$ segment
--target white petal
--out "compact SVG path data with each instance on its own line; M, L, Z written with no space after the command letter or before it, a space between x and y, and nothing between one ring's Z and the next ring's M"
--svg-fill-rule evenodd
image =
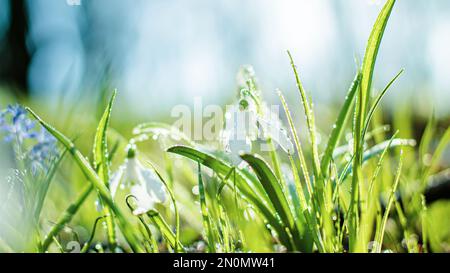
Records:
M142 167L139 162L136 158L129 158L131 159L127 159L126 164L126 176L125 174L126 183L132 183L130 184L137 183L140 178L140 171L142 168Z
M288 133L277 116L273 113L269 114L271 115L266 115L266 118L258 118L258 122L260 125L263 132L263 137L266 138L270 137L274 141L280 145L282 149L286 152L293 152L293 144L288 135Z
M114 198L115 195L119 186L126 168L125 165L121 165L118 170L114 173L110 180L109 186L112 197Z
M143 214L147 212L152 209L153 209L155 203L153 198L148 194L146 188L141 185L135 185L133 186L132 186L130 191L132 196L134 196L136 199L137 208L133 211L133 214L138 215Z
M166 202L167 199L164 185L160 180L158 176L152 171L154 170L146 169L141 169L141 176L143 180L143 183L145 183L145 187L148 194L149 195L156 201L154 202L162 203Z

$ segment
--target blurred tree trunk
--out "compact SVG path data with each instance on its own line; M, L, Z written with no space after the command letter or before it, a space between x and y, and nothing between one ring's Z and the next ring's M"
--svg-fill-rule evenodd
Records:
M10 24L2 48L0 48L0 81L1 83L11 87L15 91L22 94L26 94L27 90L27 72L29 63L31 58L26 45L26 39L28 27L27 13L25 0L9 0L10 12Z

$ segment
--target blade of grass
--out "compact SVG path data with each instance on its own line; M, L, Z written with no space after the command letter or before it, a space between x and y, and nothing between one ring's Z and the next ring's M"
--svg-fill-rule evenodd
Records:
M208 248L210 253L215 253L216 251L216 246L215 237L213 233L213 229L211 223L210 218L208 214L208 208L206 202L206 196L203 181L201 170L201 166L200 162L197 163L198 167L198 183L199 191L200 205L203 223L203 224L207 238Z
M362 67L362 73L361 88L362 86L361 98L362 102L361 113L363 116L363 122L365 119L367 110L370 98L371 88L375 66L377 57L382 39L391 13L393 8L396 1L394 0L388 0L385 4L380 13L375 23L369 38L366 49Z
M285 111L294 141L295 145L298 155L301 169L306 183L309 196L311 199L313 192L312 185L310 179L310 177L305 158L303 152L300 140L296 131L292 116L288 106L284 97L281 91L279 90L277 91L278 95L280 98L280 100Z
M300 93L303 106L307 123L310 140L311 142L313 158L313 164L314 174L317 180L321 174L320 167L320 163L318 150L316 138L316 130L315 126L313 109L312 105L307 96L299 77L296 66L292 57L291 52L287 51L291 64L296 79L297 87Z
M180 220L178 208L173 190L171 189L166 181L161 175L153 164L149 161L146 162L150 165L166 188L168 192L171 199L174 210L176 231L175 236L176 243L175 252L183 252L183 249L179 249L179 246L182 245L179 238L180 236Z
M403 153L401 150L400 153L399 164L396 173L394 184L390 193L390 194L384 215L383 216L381 224L379 229L377 232L375 240L376 244L375 245L374 252L376 253L380 253L383 242L383 241L386 225L392 205L394 201L396 190L397 192L398 185L399 183L402 170L403 160Z
M122 231L131 248L136 252L143 252L143 249L138 245L131 225L126 220L121 210L115 205L108 189L84 156L76 147L72 141L53 127L44 121L35 113L30 108L26 108L35 119L45 128L62 144L66 147L85 176L94 186L98 191L102 199L112 210L118 219Z
M147 215L155 226L159 229L164 237L172 248L177 249L184 249L184 247L178 240L178 246L176 236L173 232L170 227L165 220L161 217L160 213L155 210L150 210L147 214Z
M150 249L148 249L148 246L146 246L147 252L156 253L160 252L159 251L157 242L145 220L143 215L137 215L137 217L144 228L147 236L146 242L150 245ZM136 197L132 195L128 195L125 199L127 205L132 213L135 209L131 203L129 199L134 198L136 201Z
M273 172L265 161L261 158L255 155L245 154L240 157L247 162L252 168L266 192L276 211L286 228L290 230L293 240L296 245L293 247L297 248L302 245L302 241L299 236L299 230L297 226L289 206L289 204L285 196L278 180Z
M404 71L402 68L400 71L388 84L379 95L378 95L368 113L367 119L366 119L364 128L362 134L362 138L364 139L369 126L374 113L378 106L381 101L381 100L392 85L401 75Z
M334 151L340 140L342 136L344 130L346 126L347 121L350 115L356 92L361 81L362 75L360 72L355 77L349 90L343 105L340 111L337 119L333 126L333 128L325 150L325 152L322 158L321 165L322 173L326 173L328 166L332 160Z
M97 128L94 140L93 151L93 165L99 177L109 189L109 174L110 170L109 161L107 139L107 131L109 124L112 108L117 92L118 91L114 91L106 108L101 118ZM112 252L116 251L117 244L115 228L114 217L111 210L108 206L104 206L103 211L105 215L106 219L107 232L109 245Z
M376 145L369 149L365 151L363 155L362 164L366 163L369 160L382 153L387 147L389 151L390 150L391 150L398 147L408 146L413 147L416 145L416 141L412 139L401 139L398 138L386 141L385 141ZM347 169L347 170L344 174L344 179L349 175L353 173L353 168L351 167Z
M289 239L290 236L282 226L279 219L275 216L276 214L271 202L266 194L260 190L256 183L259 183L257 179L252 177L243 170L235 169L235 174L233 178L236 180L236 185L243 197L255 206L267 221L270 226L276 231L282 243L289 249L294 249ZM203 165L213 170L217 174L223 177L226 177L234 167L214 156L187 146L173 146L166 151L177 154L189 158L196 162L199 162Z
M388 0L381 11L375 23L369 38L366 49L362 67L362 75L361 84L359 90L358 99L355 108L355 114L353 134L354 140L354 156L353 170L354 174L352 179L348 219L349 235L349 241L350 251L356 251L360 250L358 244L358 229L359 209L357 205L359 198L359 184L362 179L362 172L361 167L363 160L363 147L364 143L363 132L364 124L366 120L367 109L369 104L371 88L375 65L382 38L389 18L396 0Z

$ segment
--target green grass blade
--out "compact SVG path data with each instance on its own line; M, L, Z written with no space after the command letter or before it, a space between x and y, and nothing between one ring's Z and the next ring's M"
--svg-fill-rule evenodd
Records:
M203 222L203 224L207 238L208 248L210 253L215 253L216 251L216 246L215 237L213 233L213 230L210 218L208 214L208 208L206 202L206 196L203 181L201 170L201 165L199 161L198 163L198 183L199 191L200 205Z
M201 151L197 149L185 146L178 145L172 147L167 150L168 152L180 155L201 163L203 165L211 169L219 175L226 177L234 167L224 161L213 155ZM252 196L264 202L270 203L270 201L265 193L256 185L257 181L251 179L247 179L247 176L241 171L235 168L236 174L236 178L237 186L242 193L247 197ZM272 207L270 210L273 211Z
M161 217L160 213L155 210L150 210L147 214L147 215L155 226L160 230L163 236L173 249L184 249L183 245L176 239L176 235L173 232L170 227L165 220Z
M101 118L97 128L94 140L93 151L93 161L94 169L96 170L99 177L109 189L109 175L110 171L108 150L107 139L107 132L109 124L112 108L117 93L118 92L114 91L108 104ZM115 252L117 245L116 234L115 229L114 216L108 206L103 207L103 211L106 217L106 222L108 238L109 245L112 252Z
M289 207L288 203L278 180L273 172L268 165L263 159L258 156L247 154L241 156L241 158L247 162L253 169L266 192L280 217L288 228L293 224L293 218L291 213Z
M268 197L265 193L260 191L256 183L259 183L257 179L250 178L250 174L246 174L244 170L235 169L235 171L236 185L242 196L255 206L255 207L264 217L268 223L277 233L281 241L287 248L292 250L293 248L289 238L289 235L281 224L279 219L275 216L276 214L274 209ZM223 178L228 176L230 180L229 174L234 167L214 156L187 146L178 146L180 145L171 147L167 150L168 152L180 155L186 157L211 169L217 174Z
M174 210L175 218L176 234L175 232L176 238L176 245L175 252L182 252L183 250L184 249L179 249L178 246L182 245L179 238L180 236L180 221L179 212L174 193L172 189L169 186L167 182L161 175L154 165L150 162L148 161L146 162L150 165L166 188L168 192L171 199Z
M349 90L343 105L340 111L337 119L333 126L333 128L324 153L321 163L321 167L322 173L326 173L329 165L333 157L333 153L341 138L347 122L351 112L353 102L359 85L361 80L362 74L358 73L355 78Z
M376 245L375 243L374 252L379 253L381 252L381 249L383 241L385 230L386 225L392 205L394 201L395 195L395 193L397 190L400 179L401 173L402 173L403 159L403 153L401 150L400 155L399 164L396 173L394 184L391 191L383 218L375 239Z
M300 93L303 106L307 123L310 140L311 142L313 158L313 164L314 174L317 180L320 177L321 173L320 167L320 163L318 149L316 137L316 129L314 119L314 114L312 105L307 96L299 77L296 66L293 60L291 53L288 51L288 55L290 59L291 65L294 72L298 89Z
M364 117L363 119L364 121L369 102L370 98L371 88L375 66L377 57L382 39L391 13L393 8L396 1L394 0L388 0L381 11L374 25L368 41L363 62L362 69L362 73L361 88L362 86L361 98L362 102L361 113Z
M112 108L116 95L116 91L114 91L113 95L112 95L108 105L103 114L98 125L95 136L94 141L93 151L94 163L94 168L96 169L99 176L104 182L107 186L109 183L109 174L107 138L107 131L111 114Z
M430 163L429 168L425 175L425 179L429 174L433 174L438 168L438 164L442 157L445 150L447 146L450 142L450 127L448 127L444 133L444 134L440 140L434 152Z
M403 68L388 84L379 95L378 95L368 113L367 119L366 119L364 128L362 133L362 137L364 140L365 136L365 135L370 125L370 123L374 113L378 106L381 101L381 100L392 85L401 75L404 71Z
M143 250L137 242L137 240L133 232L133 228L126 220L122 212L114 203L109 190L91 166L88 161L76 147L72 141L53 127L44 121L30 109L26 108L35 119L45 128L62 144L66 147L85 176L93 185L99 193L102 199L112 210L118 219L122 231L131 248L136 252L143 252Z
M384 152L385 149L390 150L397 147L401 147L406 146L413 147L416 145L416 141L412 139L401 139L398 138L386 141L385 141L376 145L369 149L364 152L363 156L362 163L364 163L378 155ZM345 173L344 179L350 174L352 173L353 169L352 167L349 167Z
M431 142L435 133L436 127L436 122L435 113L433 112L430 116L426 127L421 139L419 146L419 157L421 161L419 162L423 163L425 161L425 157L428 152Z
M268 165L263 159L255 155L245 154L240 157L247 162L252 168L266 192L277 213L280 217L285 227L289 229L295 244L295 248L298 249L302 245L302 241L299 236L299 229L290 209L289 203L284 194L281 186L275 175Z
M371 88L375 65L382 38L389 18L396 0L388 0L381 11L374 25L368 41L362 67L362 77L357 101L355 109L355 115L353 132L354 142L354 153L353 166L354 174L352 179L348 221L350 237L349 239L350 249L352 251L358 250L358 224L359 210L357 205L359 197L359 183L362 178L361 168L362 162L364 137L363 139L363 129L365 124L368 105L369 104Z
M399 132L396 132L389 141L388 143L381 154L376 166L375 170L373 173L369 186L367 193L366 200L370 200L369 199L372 195L373 187L374 189L375 182L378 177L379 173L380 172L386 155L388 150L391 149L393 141L398 133ZM369 207L369 201L367 201L366 206Z
M312 195L313 191L309 173L304 155L301 143L296 130L295 127L292 116L286 101L281 91L279 90L278 89L278 94L283 107L285 111L294 141L296 149L298 154L300 165L307 187L308 192L310 197L312 197Z

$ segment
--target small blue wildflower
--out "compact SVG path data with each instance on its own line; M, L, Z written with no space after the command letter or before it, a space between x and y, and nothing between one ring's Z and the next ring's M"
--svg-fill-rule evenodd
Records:
M9 105L6 109L1 112L0 123L0 131L6 134L4 138L5 142L11 142L16 139L20 144L26 139L33 139L37 136L35 131L33 131L35 123L27 117L27 112L22 106L18 105Z
M26 110L21 105L10 105L4 110L0 112L0 133L4 134L4 140L9 143L15 140L17 141L17 145L21 146L21 150L28 151L24 157L30 165L29 166L34 176L41 170L45 172L50 166L58 154L57 143L56 139L44 128L42 127L37 128L36 123L29 118ZM23 141L28 140L26 143Z
M45 128L41 128L40 132L36 134L36 139L37 143L32 147L28 154L28 159L29 157L31 163L31 167L33 174L36 174L39 169L47 169L51 163L53 159L57 157L58 153L57 145L56 139L50 134L49 134Z

